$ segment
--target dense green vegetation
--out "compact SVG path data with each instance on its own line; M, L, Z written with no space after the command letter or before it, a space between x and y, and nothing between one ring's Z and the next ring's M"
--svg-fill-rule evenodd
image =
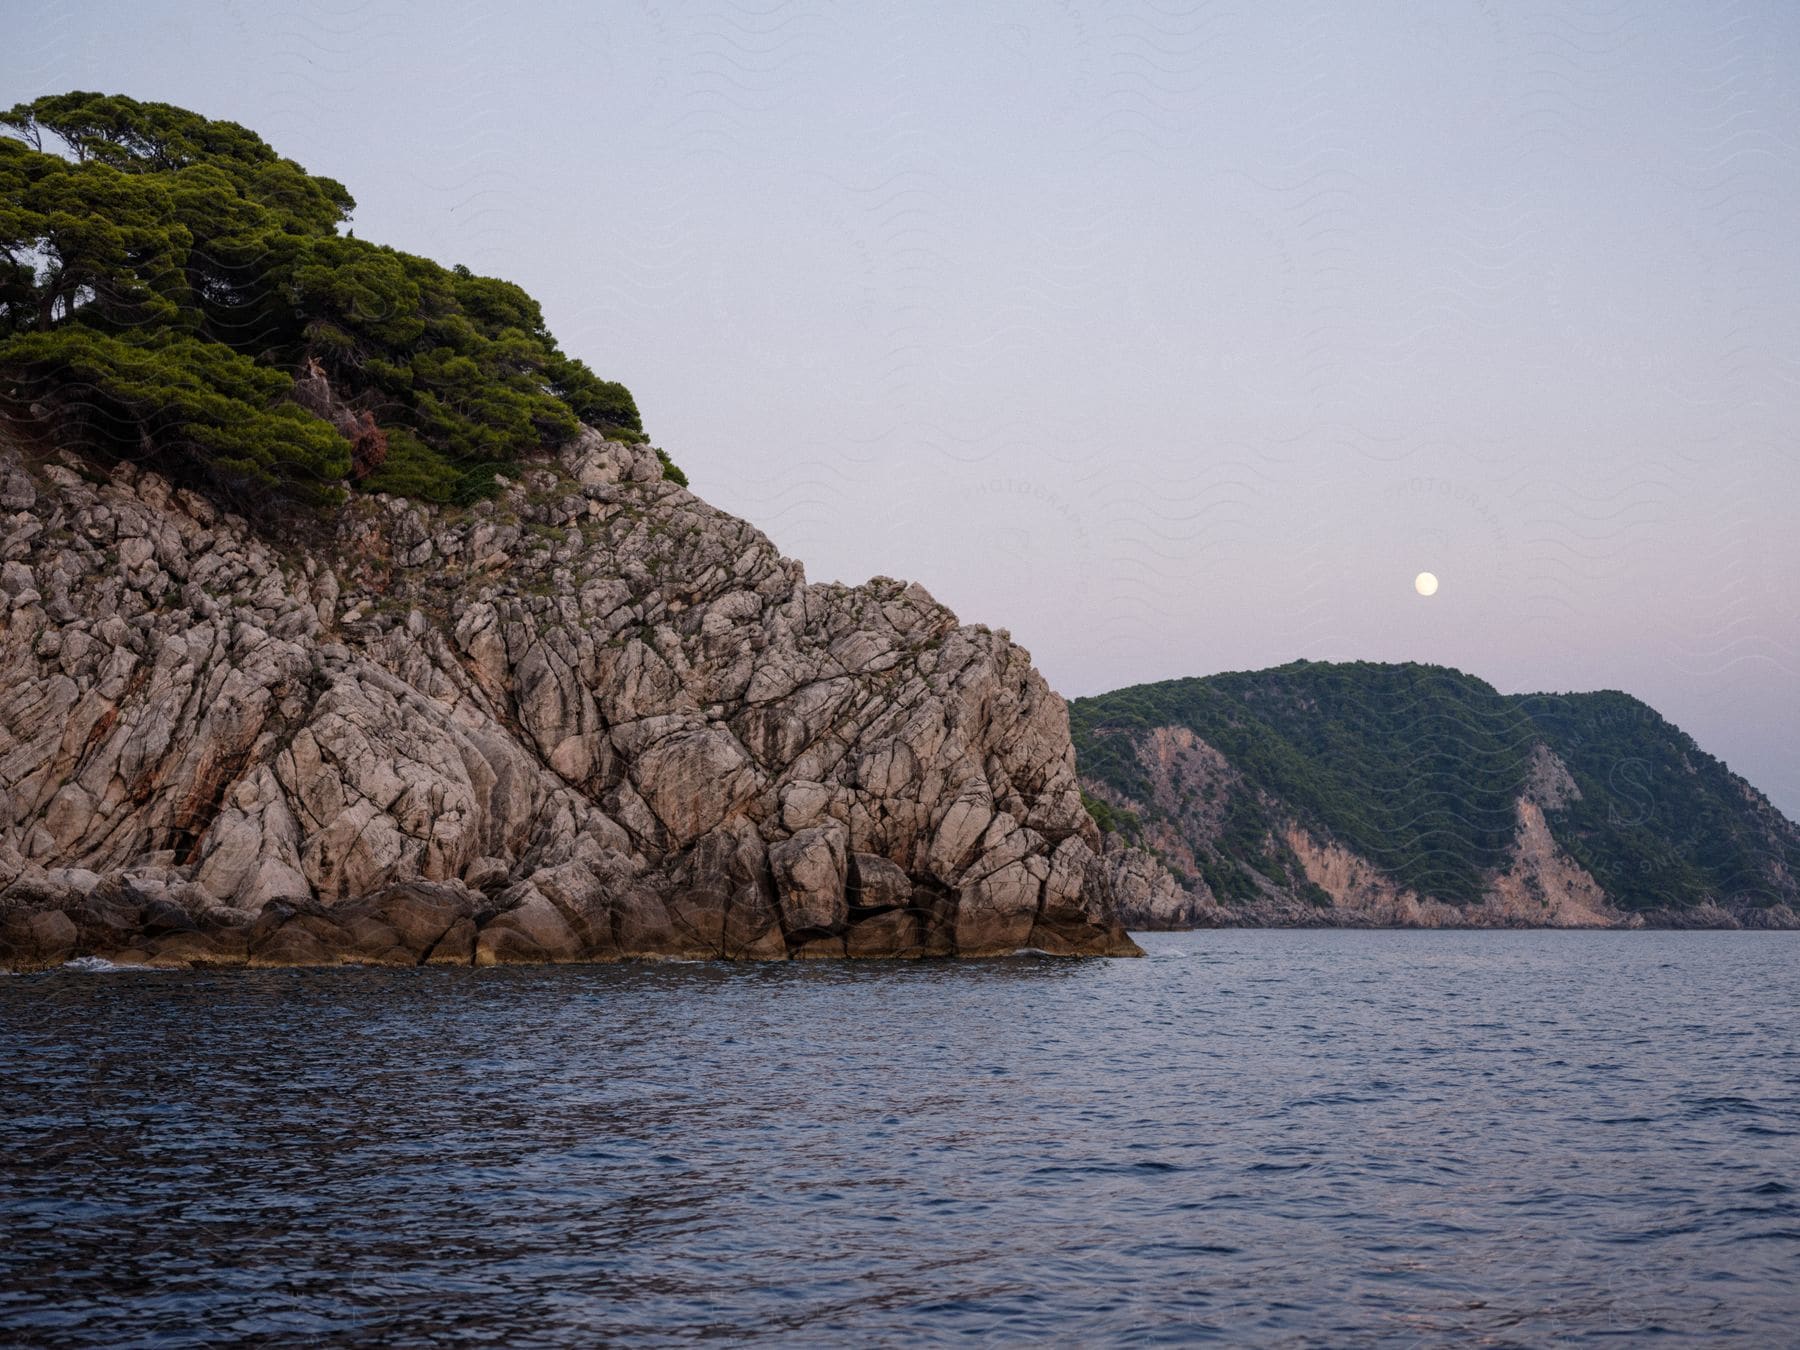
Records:
M1074 703L1072 714L1083 771L1134 800L1142 800L1146 787L1127 736L1100 736L1106 729L1129 732L1160 725L1185 726L1224 754L1246 780L1416 890L1454 900L1471 900L1480 894L1484 872L1502 860L1515 832L1514 801L1525 779L1532 737L1527 721L1486 684L1453 670L1417 665L1328 665L1302 662L1263 672L1239 673L1141 686ZM1254 792L1232 794L1219 847L1227 860L1250 856L1285 881L1281 852L1264 842L1274 823ZM1225 892L1241 891L1244 882L1227 875Z
M641 440L641 420L631 394L559 350L535 301L517 286L340 234L355 204L341 183L304 171L245 128L168 105L74 92L22 104L1 115L0 206L0 414L36 421L59 439L158 462L219 491L251 501L332 501L342 481L439 500L466 499L491 491L494 473L529 451L566 442L585 424Z
M1202 872L1221 899L1243 899L1256 890L1246 867L1282 885L1300 881L1277 828L1287 814L1374 862L1400 884L1457 904L1478 899L1488 873L1504 867L1515 830L1515 800L1525 786L1533 744L1542 741L1567 764L1582 796L1546 814L1554 834L1624 908L1669 909L1713 898L1741 905L1769 904L1784 897L1769 884L1772 875L1800 876L1800 832L1682 733L1638 701L1618 693L1506 697L1462 672L1430 665L1296 663L1270 670L1164 682L1073 701L1071 719L1082 773L1153 818L1163 815L1136 750L1144 731L1157 726L1185 726L1223 753L1244 780L1216 809Z
M1789 898L1772 881L1777 875L1800 881L1800 831L1723 764L1645 704L1619 691L1521 697L1516 700L1571 772L1582 796L1550 817L1556 837L1623 907L1638 909L1680 908L1706 896L1733 907L1763 907Z

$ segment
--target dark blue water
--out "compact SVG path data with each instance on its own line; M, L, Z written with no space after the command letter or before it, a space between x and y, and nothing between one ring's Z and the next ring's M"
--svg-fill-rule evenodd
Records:
M732 1339L796 1343L1053 1340L1089 1344L1218 1340L1276 1345L1795 1342L1800 1298L1800 934L1218 932L1147 937L1147 961L154 974L65 972L0 980L0 1342L50 1345L245 1342L576 1344Z

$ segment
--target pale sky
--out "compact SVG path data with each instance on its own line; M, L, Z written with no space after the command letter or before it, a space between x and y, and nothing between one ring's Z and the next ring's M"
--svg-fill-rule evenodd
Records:
M968 620L1008 628L1064 694L1304 658L1441 661L1514 691L1618 687L1644 698L1800 817L1800 103L1800 8L1788 5L1090 3L900 5L656 0L524 7L344 2L313 6L254 3L9 6L0 53L0 101L83 87L170 101L253 127L282 152L352 189L358 235L518 281L538 297L563 347L633 388L651 431L711 502L752 519L817 579L916 578ZM1443 583L1427 600L1411 584L1427 568Z

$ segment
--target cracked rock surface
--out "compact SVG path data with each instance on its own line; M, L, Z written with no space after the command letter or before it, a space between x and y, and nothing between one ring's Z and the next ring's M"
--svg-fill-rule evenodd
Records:
M654 451L588 434L473 509L452 509L381 497L356 498L326 537L305 544L257 532L202 497L126 465L103 470L72 455L0 457L0 965L31 969L86 955L150 964L487 963L662 957L782 958L1132 953L1079 791L1064 705L1006 635L962 625L919 586L880 578L858 587L812 584L756 530L664 480Z

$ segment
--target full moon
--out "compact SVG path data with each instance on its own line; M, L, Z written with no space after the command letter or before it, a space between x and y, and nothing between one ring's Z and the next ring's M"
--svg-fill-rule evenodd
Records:
M1418 595L1430 597L1438 590L1438 579L1432 572L1426 571L1418 574L1414 584Z

